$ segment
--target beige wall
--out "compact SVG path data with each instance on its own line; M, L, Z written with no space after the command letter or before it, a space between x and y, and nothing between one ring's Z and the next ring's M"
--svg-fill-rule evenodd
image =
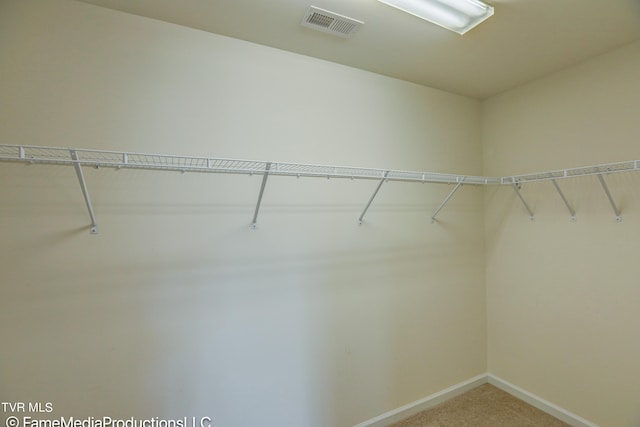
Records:
M249 227L260 183L260 177L176 174L144 171L85 170L101 231L93 237L75 174L68 167L0 165L0 231L4 251L0 261L0 397L2 401L52 401L56 416L172 417L211 415L216 426L349 426L487 371L492 373L604 427L631 427L639 424L640 350L637 242L640 232L640 178L633 173L606 177L624 218L618 224L595 177L559 182L578 214L574 224L550 183L526 185L522 192L537 214L533 223L509 188L461 189L446 207L436 225L427 219L451 188L444 186L386 183L361 228L356 220L375 186L375 182L270 178L257 231ZM68 1L25 0L0 2L0 142L332 164L500 176L640 158L636 127L640 98L640 44L635 44L490 99L484 103L341 66L214 35Z
M533 223L514 193L508 189L487 189L485 197L489 371L494 374L604 427L632 427L640 425L640 309L640 264L638 260L640 229L640 176L632 173L606 176L612 195L622 211L622 222L616 224L613 212L596 177L559 181L577 215L576 223L569 222L569 214L550 182L523 186L523 194L537 214ZM485 175L497 175L542 171L604 163L640 159L638 120L640 109L640 46L638 42L559 73L495 97L483 103L483 138Z
M2 401L51 401L55 416L170 417L211 415L215 426L349 426L486 371L486 353L482 189L463 187L440 214L441 222L432 225L427 218L452 187L388 182L383 188L361 228L356 221L376 182L270 178L257 231L249 227L260 183L260 177L201 175L124 170L84 170L100 226L99 236L89 235L86 209L72 168L0 164L0 232L3 250L0 259L0 396ZM23 0L0 2L0 142L377 167L480 174L480 102L314 59L66 0Z

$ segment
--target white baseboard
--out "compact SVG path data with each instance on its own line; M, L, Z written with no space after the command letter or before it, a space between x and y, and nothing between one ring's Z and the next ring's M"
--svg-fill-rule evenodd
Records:
M574 427L599 427L599 426L572 413L560 407L491 374L482 374L421 399L358 424L352 427L384 427L402 420L439 404L485 383L489 383L543 411Z
M537 408L574 427L599 427L599 426L564 409L502 379L491 374L487 374L487 381L491 384Z
M487 383L487 374L482 374L455 385L436 393L388 412L364 422L358 424L352 427L385 427L393 423L397 422L434 406L483 384Z

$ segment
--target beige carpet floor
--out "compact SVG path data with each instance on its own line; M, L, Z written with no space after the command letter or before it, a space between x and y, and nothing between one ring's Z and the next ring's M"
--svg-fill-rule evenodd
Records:
M499 389L489 384L485 384L411 417L388 427L566 427L570 425L551 416Z

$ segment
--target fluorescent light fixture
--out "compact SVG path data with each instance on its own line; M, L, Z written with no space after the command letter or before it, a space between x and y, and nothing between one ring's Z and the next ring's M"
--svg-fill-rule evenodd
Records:
M460 34L464 34L494 14L494 9L493 7L478 0L377 0L386 4Z

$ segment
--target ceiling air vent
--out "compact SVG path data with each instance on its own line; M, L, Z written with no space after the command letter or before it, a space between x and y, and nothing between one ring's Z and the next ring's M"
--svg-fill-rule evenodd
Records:
M301 23L301 25L331 34L346 38L351 37L364 22L322 9L311 5Z

